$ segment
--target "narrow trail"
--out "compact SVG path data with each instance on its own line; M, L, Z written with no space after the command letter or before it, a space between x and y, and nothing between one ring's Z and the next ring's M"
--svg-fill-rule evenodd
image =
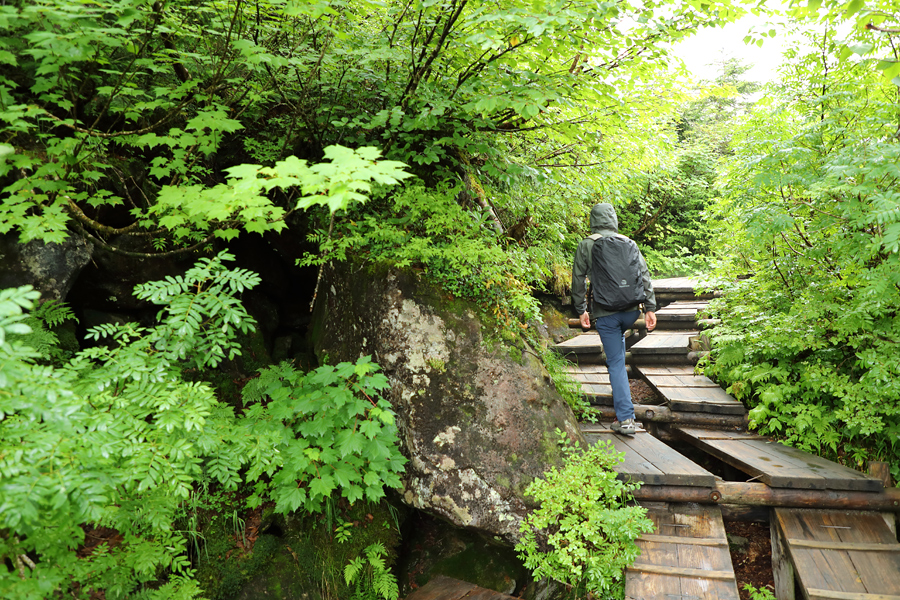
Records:
M694 365L708 344L702 332L716 321L698 318L715 292L694 293L694 281L681 278L653 281L659 303L657 329L648 334L642 319L626 335L628 375L645 380L663 399L660 405L635 405L635 414L645 427L630 437L613 433L608 427L613 418L612 393L597 332L585 332L557 345L554 350L571 361L570 373L581 383L584 396L600 410L601 423L581 425L587 441L609 440L626 458L617 468L620 477L644 483L634 497L645 505L658 530L637 540L642 554L626 574L626 597L638 600L739 599L739 595L723 520L749 510L769 510L775 590L778 600L900 600L900 545L897 541L895 512L900 511L900 489L886 488L882 480L748 432L746 407L709 378L694 373Z

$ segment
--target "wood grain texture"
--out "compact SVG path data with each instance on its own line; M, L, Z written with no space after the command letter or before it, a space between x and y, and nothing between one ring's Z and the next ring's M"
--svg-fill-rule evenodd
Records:
M776 488L847 490L877 492L883 489L883 483L878 479L811 454L744 432L724 432L676 426L671 429L679 437L760 481Z
M810 598L851 598L900 597L900 545L879 513L867 511L852 511L774 508L773 512L782 544L790 555L796 576L804 590L804 596ZM885 552L883 546L896 546L898 550Z
M715 477L709 472L646 432L640 432L633 436L624 436L608 431L586 431L582 429L588 442L592 444L602 440L611 442L616 451L624 453L624 461L614 468L621 479L629 479L642 482L647 485L662 486L685 486L711 488L715 483Z
M648 508L648 515L656 527L656 532L636 541L642 553L634 566L626 571L626 598L646 600L671 600L675 597L738 600L738 594L721 514L718 507L687 504L656 504Z

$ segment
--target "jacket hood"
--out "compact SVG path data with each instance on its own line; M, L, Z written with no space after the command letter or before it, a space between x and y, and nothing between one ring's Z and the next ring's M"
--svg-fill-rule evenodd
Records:
M614 207L608 203L597 203L591 210L590 218L591 232L596 234L602 230L610 230L614 232L618 232L618 219Z

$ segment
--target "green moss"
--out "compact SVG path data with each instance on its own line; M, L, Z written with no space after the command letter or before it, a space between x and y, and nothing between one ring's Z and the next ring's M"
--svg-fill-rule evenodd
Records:
M344 567L373 543L381 543L388 551L388 562L393 563L400 538L398 528L398 513L386 502L375 504L359 502L352 506L340 503L333 509L331 520L325 514L277 515L269 521L263 513L260 523L269 523L267 532L258 537L251 552L242 555L237 548L232 534L223 525L228 520L217 516L204 533L206 546L200 557L197 576L209 600L224 600L238 595L247 600L258 598L293 598L306 597L312 600L336 600L350 597L343 578ZM336 529L348 535L343 541L334 533Z

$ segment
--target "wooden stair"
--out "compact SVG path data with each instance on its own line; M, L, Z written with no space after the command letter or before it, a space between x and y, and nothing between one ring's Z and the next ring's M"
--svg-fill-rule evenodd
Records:
M738 600L739 596L721 512L717 507L709 508L694 504L664 504L648 508L648 515L656 526L656 533L642 535L637 541L642 555L626 572L625 598L634 600L654 598L685 598Z
M775 508L771 526L775 591L778 600L794 600L798 589L805 600L900 600L900 551L896 531L892 531L882 514L865 511L851 511Z
M664 399L661 406L636 406L636 413L648 427L631 437L614 434L606 423L581 425L588 443L608 440L626 459L616 469L620 478L643 482L638 494L657 526L657 532L637 540L643 554L626 574L626 598L637 600L738 599L719 502L731 510L739 504L772 506L773 559L778 599L795 599L794 586L805 600L900 600L900 544L880 514L857 510L828 510L826 516L811 517L795 506L850 506L869 505L900 512L900 494L896 488L885 489L882 480L746 431L746 408L709 378L694 373L691 343L696 343L702 326L711 324L699 318L707 304L701 300L717 296L713 290L694 295L694 279L654 280L658 301L671 303L657 311L658 329L648 334L636 327L626 357L630 375L643 378ZM584 396L605 415L611 414L612 395L598 334L591 331L560 344L554 349L571 360L570 374L581 383ZM745 478L727 482L687 456L723 463ZM663 441L683 443L679 452ZM718 427L700 426L699 422L715 422ZM740 431L728 425L742 424Z

